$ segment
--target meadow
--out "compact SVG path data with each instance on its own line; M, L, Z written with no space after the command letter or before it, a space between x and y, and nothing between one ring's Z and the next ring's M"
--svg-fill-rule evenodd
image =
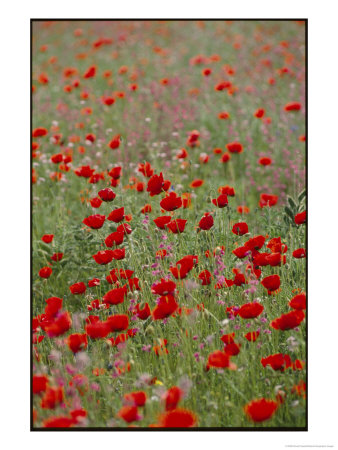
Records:
M306 422L306 101L305 22L296 21L32 21L32 428L41 428L198 428L306 428Z

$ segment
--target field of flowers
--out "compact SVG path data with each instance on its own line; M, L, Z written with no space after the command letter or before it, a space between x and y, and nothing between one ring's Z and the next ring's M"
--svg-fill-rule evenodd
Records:
M306 159L305 112L306 100L305 23L300 21L86 21L32 22L32 428L41 428L201 428L306 428Z

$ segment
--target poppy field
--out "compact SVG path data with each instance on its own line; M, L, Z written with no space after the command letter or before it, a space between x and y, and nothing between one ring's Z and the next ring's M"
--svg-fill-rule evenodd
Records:
M225 21L92 21L32 21L32 181L31 185L32 241L31 349L32 429L98 428L103 429L209 429L216 428L307 429L306 370L307 339L306 330L306 25L304 21Z

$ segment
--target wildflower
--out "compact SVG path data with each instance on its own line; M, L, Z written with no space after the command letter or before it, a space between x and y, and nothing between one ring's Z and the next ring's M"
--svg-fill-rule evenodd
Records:
M52 269L49 267L48 266L41 268L39 271L39 275L41 278L45 278L46 279L50 277L52 273Z
M72 294L75 295L81 294L85 292L86 291L86 287L85 283L81 282L79 282L70 286L69 288Z
M110 202L114 200L116 196L116 195L113 191L113 190L109 188L106 188L99 191L98 194L101 199L106 202Z
M241 306L238 312L238 315L243 318L246 319L256 318L257 317L263 312L264 308L260 303L255 302L253 303L248 303L244 305Z
M262 422L271 418L277 409L278 405L275 401L263 398L261 399L253 400L249 403L245 405L244 410L249 419L255 422Z
M284 314L283 313L280 317L273 320L270 325L273 328L277 330L287 330L292 329L298 326L304 320L305 316L303 310L294 310L288 313Z
M195 414L191 411L182 408L173 409L168 411L164 414L160 416L159 422L158 426L166 428L189 428L195 426L197 422L197 418Z
M296 214L294 219L296 224L299 225L304 224L306 221L306 211L303 211L303 212Z
M93 229L98 229L102 227L104 223L105 219L105 217L106 216L97 214L88 217L83 220L83 223Z
M211 229L214 224L214 220L211 214L206 212L199 222L199 225L200 229L207 231L207 230Z

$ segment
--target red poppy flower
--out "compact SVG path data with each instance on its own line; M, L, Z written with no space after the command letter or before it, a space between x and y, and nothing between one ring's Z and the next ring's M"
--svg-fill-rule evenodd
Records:
M290 356L286 354L279 353L277 354L269 355L269 356L265 358L261 358L261 363L265 368L268 364L273 370L278 371L283 371L288 368L292 367L292 362Z
M194 130L189 133L188 142L188 143L191 147L192 144L196 144L198 141L198 137L199 139L200 134L198 130Z
M114 179L119 179L121 177L122 171L122 167L120 166L118 166L113 168L107 173Z
M208 358L207 367L207 371L211 367L218 369L228 368L233 369L231 368L235 368L234 364L230 362L230 356L224 352L220 351L221 350L217 350L209 354Z
M269 241L267 245L267 249L268 248L273 252L286 253L287 249L288 249L287 245L281 242L281 238L279 236L278 238L274 238Z
M214 220L211 214L206 212L199 222L199 228L206 231L212 228L214 224Z
M142 210L140 210L142 214L146 214L151 212L152 211L152 207L151 204L146 204L140 209Z
M227 344L224 347L224 351L227 355L231 356L235 356L239 354L241 345L242 344L238 344L234 342Z
M298 326L304 320L305 316L304 312L301 310L294 310L290 312L289 313L283 314L278 318L274 319L270 324L271 327L277 330L283 330L281 331L292 329Z
M90 203L93 208L99 208L101 206L102 202L102 200L98 197L93 197L95 198L90 199Z
M86 79L90 78L95 77L96 73L96 66L94 65L92 66L90 66L86 71L83 76L83 78L88 78Z
M165 401L165 407L166 411L168 411L176 409L177 405L182 398L184 393L183 392L179 387L175 386L173 386L166 392L164 397Z
M169 267L169 269L172 274L176 279L177 280L181 280L186 277L189 271L184 267L179 267L175 266L173 267Z
M271 164L272 162L271 158L267 157L261 157L258 162L260 165L267 166Z
M105 216L103 215L96 214L88 217L83 220L83 223L93 229L98 229L102 227L104 223L105 219Z
M260 335L260 331L254 331L246 333L244 337L250 342L255 342L259 336Z
M104 338L110 333L110 328L108 323L97 320L98 321L90 323L85 326L85 330L88 336L93 339Z
M250 255L250 249L249 249L245 246L241 246L243 247L239 247L232 251L233 254L237 257L241 259L245 258L249 253Z
M262 108L260 108L256 110L254 114L254 117L258 118L262 118L264 116L265 112L266 111Z
M212 73L212 69L210 68L204 68L202 71L203 76L208 76Z
M115 101L114 97L108 96L101 98L103 103L108 106L110 106L115 103Z
M69 335L66 341L69 348L73 353L76 353L87 348L88 343L87 336L86 334L82 334L76 333L77 334L73 334Z
M243 146L238 142L231 142L233 143L228 143L226 146L227 150L231 153L242 153L243 151Z
M42 392L46 391L48 383L48 376L46 375L33 375L32 380L32 390L33 394L39 394Z
M39 271L39 275L41 278L45 278L46 279L50 277L52 273L52 269L49 267L48 266L41 268Z
M131 404L134 406L141 407L145 405L147 397L144 391L136 391L134 392L128 393L124 395L124 401L129 404Z
M157 227L161 229L165 229L166 226L171 220L172 219L171 216L160 216L153 220Z
M136 406L123 406L119 411L117 415L118 417L122 418L125 422L129 423L140 420L140 415L138 414L138 410Z
M116 249L111 251L114 259L119 260L121 260L125 258L125 248L120 248L122 249Z
M85 140L91 142L91 143L95 142L96 138L95 134L91 133L90 133L86 135Z
M224 185L226 186L221 186L218 188L218 192L222 194L227 194L225 195L233 197L235 196L235 192L234 188L228 185Z
M109 147L113 150L118 149L122 141L121 136L122 135L118 134L113 137L109 143Z
M43 421L43 427L46 428L69 428L76 424L77 422L72 418L65 416L58 416L54 417L54 416Z
M217 199L212 199L212 203L216 206L220 208L222 208L228 205L228 198L226 194L220 194Z
M210 272L211 271L205 270L198 275L198 279L202 281L202 283L201 283L203 286L211 284L211 279L213 278Z
M124 207L122 207L114 210L108 215L107 220L114 221L112 222L118 223L124 220Z
M231 83L228 81L223 81L221 82L216 85L215 85L214 89L217 91L222 91L231 87Z
M234 285L239 286L243 285L241 284L246 284L246 280L244 275L237 269L233 269L233 273L235 273L235 276L233 280Z
M101 173L96 173L98 174L94 174L89 178L88 183L92 184L96 184L97 183L102 179L102 180L104 179L104 175Z
M179 159L184 159L188 157L188 153L186 149L185 148L181 148L183 149L180 149L178 153L176 154L176 158Z
M63 161L63 157L62 153L60 153L52 155L50 159L51 159L51 161L55 164L57 164Z
M72 324L71 316L70 316L69 312L65 311L65 312L59 315L51 322L45 327L46 334L50 337L57 337L63 334L69 330Z
M270 194L263 193L260 195L259 206L262 208L266 206L270 207L276 205L278 201L278 197L279 196Z
M91 169L90 166L82 166L74 170L76 175L80 177L89 178L94 174L95 170L96 169Z
M45 300L47 304L45 308L45 314L47 318L54 318L57 314L62 308L63 300L62 298L55 297L51 297Z
M231 154L230 154L227 152L225 152L220 159L220 162L225 163L229 162L231 158Z
M253 400L244 407L244 410L249 419L255 422L262 422L271 418L274 414L278 406L277 402L271 400L267 400L264 398L256 400Z
M306 211L303 211L303 212L296 214L294 219L296 224L299 225L304 224L306 221Z
M69 288L72 294L75 295L81 294L85 292L86 291L86 287L85 283L81 282L79 282L70 286Z
M150 308L148 303L145 303L144 307L141 310L140 305L141 304L137 304L135 308L136 308L136 313L139 319L140 318L142 320L146 320L151 314Z
M204 184L204 180L200 179L196 179L194 180L190 183L190 187L192 188L196 188L200 187Z
M224 111L223 111L218 114L218 118L222 120L226 120L230 118L230 114L228 112Z
M164 180L162 172L161 171L160 175L155 175L157 174L152 175L149 180L147 186L147 190L150 194L150 196L154 196L159 194L162 192L163 188Z
M149 162L144 162L146 163L139 163L138 167L138 171L142 173L145 177L149 178L153 175L154 171L154 170Z
M173 211L181 207L182 205L182 200L175 192L171 192L171 193L161 200L160 205L165 211Z
M287 103L284 107L284 110L288 112L291 111L299 111L301 108L301 104L297 102L289 102L291 103Z
M161 296L169 294L174 292L176 288L176 283L171 280L166 280L162 278L160 282L156 284L152 285L151 290L152 294L156 294Z
M196 255L187 255L177 261L176 266L179 267L180 267L180 269L187 273L195 266L198 264L198 256Z
M48 130L46 128L40 127L35 129L34 128L32 135L34 138L37 137L42 137L47 135L48 134Z
M119 269L114 268L114 269L110 271L110 275L111 275L114 282L116 282L120 279L130 279L134 273L135 272L131 270Z
M238 312L239 316L243 318L244 319L249 319L258 317L262 312L263 312L264 308L260 303L255 302L253 303L248 303L241 306Z
M123 243L124 237L124 232L122 231L116 231L107 236L106 240L105 238L105 243L107 247L111 247L119 245L122 243Z
M121 314L116 314L108 317L106 321L109 326L110 330L110 332L122 331L128 329L129 323L129 319L127 315Z
M258 235L251 238L244 244L247 249L251 251L256 251L262 248L265 242L265 237L262 235Z
M265 277L261 282L261 284L268 290L268 294L270 292L276 291L280 286L280 279L279 275L272 275Z
M118 232L123 232L129 235L130 233L131 235L132 230L131 226L127 223L122 223L124 224L119 225L116 230Z
M153 318L153 320L160 320L165 318L169 316L175 312L178 307L178 304L177 304L173 295L170 294L165 296L160 297L159 301L157 305L153 310L151 313Z
M103 265L110 263L113 259L114 258L114 254L112 250L107 250L103 251L99 251L97 254L93 255L92 256L96 263Z
M184 231L187 220L177 218L179 219L175 219L166 224L166 228L167 226L171 232L175 234L177 233L181 233Z
M293 297L289 302L289 306L293 309L297 310L301 310L306 309L306 294L304 293L300 293Z
M300 248L295 250L294 249L292 256L293 254L293 257L298 259L303 258L307 257L306 256L306 250L304 248Z
M95 287L100 285L100 279L96 278L94 278L88 281L88 287Z
M282 262L285 264L286 260L285 256L282 257L281 253L277 252L276 253L272 253L270 254L266 253L258 255L255 255L254 259L254 263L257 265L261 265L262 266L266 265L270 265L271 267L280 266ZM259 258L256 257L261 257Z
M63 257L63 253L55 253L51 256L51 260L53 260L55 262L61 261Z
M241 236L248 233L249 232L247 223L243 222L238 223L234 224L233 229L232 227L232 232L237 235Z
M48 387L43 396L41 402L41 407L44 409L54 409L62 402L64 398L64 394L63 387Z
M124 298L126 294L126 289L127 288L124 287L120 288L116 288L109 291L103 296L103 302L109 304L114 305L119 304L124 302Z
M224 344L230 344L234 343L235 334L233 331L233 333L222 335L222 337L220 338Z
M99 191L98 194L101 199L106 202L110 202L114 200L116 196L116 195L113 191L113 190L109 188L106 188Z
M180 408L169 410L164 414L160 416L159 425L160 427L169 428L188 428L193 427L197 424L197 419L196 415L192 412L188 410Z

